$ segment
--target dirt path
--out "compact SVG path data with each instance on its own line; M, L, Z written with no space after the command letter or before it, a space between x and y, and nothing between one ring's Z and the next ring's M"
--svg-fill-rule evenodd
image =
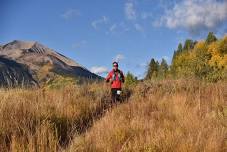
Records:
M97 109L92 113L91 113L87 119L81 119L80 125L76 126L77 127L72 127L69 135L61 141L60 139L60 144L61 148L66 149L70 144L73 139L74 134L81 135L87 131L87 130L93 126L94 122L98 121L100 119L105 116L105 113L110 110L123 103L127 102L131 95L131 91L127 90L124 90L124 92L122 96L120 101L114 103L112 102L110 97L106 96L106 97L101 98L100 104L101 104L98 109Z

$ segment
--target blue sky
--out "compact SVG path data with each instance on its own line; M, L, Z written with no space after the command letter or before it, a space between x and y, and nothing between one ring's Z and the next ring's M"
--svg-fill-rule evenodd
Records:
M222 37L227 31L227 4L226 0L153 0L58 0L0 0L0 17L1 21L0 28L0 44L4 44L16 39L16 40L37 41L73 59L95 73L105 76L107 71L111 69L111 64L113 60L119 61L120 68L125 72L129 71L140 78L144 76L147 64L151 58L155 58L159 60L164 57L170 64L174 49L176 48L179 42L183 42L185 39L190 38L199 40L206 37L208 31L214 31L218 37Z

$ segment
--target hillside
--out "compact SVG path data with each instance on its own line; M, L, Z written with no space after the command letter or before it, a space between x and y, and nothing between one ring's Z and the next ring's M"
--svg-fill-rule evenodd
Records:
M18 85L27 86L34 86L38 85L36 81L34 80L32 76L28 70L28 68L22 64L20 64L12 60L6 58L0 57L0 86L6 86L13 87Z
M195 41L189 39L185 41L184 45L180 44L179 44L177 49L174 53L172 61L171 69L174 74L178 77L188 77L193 76L202 80L206 80L214 82L216 82L220 80L227 80L227 35L222 38L218 39L216 37L213 33L210 32L205 40Z
M0 47L0 56L5 59L11 60L12 61L16 63L14 64L19 64L28 69L27 71L27 75L31 75L34 80L39 84L44 83L50 80L59 75L68 77L79 78L96 79L100 79L100 77L91 72L81 65L69 58L43 45L38 43L39 42L32 42L20 41L16 40L14 41L6 44ZM7 79L17 79L17 77L11 76L9 75ZM2 84L6 85L10 85L9 84L6 80L6 82L2 82ZM21 81L18 81L17 85L21 85ZM9 66L6 63L5 66Z
M181 78L193 78L205 81L212 82L224 81L227 80L227 35L223 36L223 37L218 39L211 31L205 40L198 40L186 39L184 43L179 43L179 44L173 55L171 64L169 66L164 58L160 63L153 58L152 58L149 64L147 72L145 79L159 79L172 78L176 79Z
M57 152L92 152L121 151L176 152L188 152L192 151L221 152L227 151L227 104L226 59L227 37L218 39L214 38L198 41L186 40L184 46L179 45L178 49L173 56L173 60L170 66L163 59L161 64L152 59L145 79L139 80L128 71L122 90L121 101L117 103L111 102L111 93L109 84L99 81L78 85L74 85L72 78L74 68L80 68L84 72L91 73L75 62L35 42L13 42L1 47L0 67L2 72L0 78L9 85L18 84L25 84L34 86L44 82L53 87L28 88L20 88L0 89L0 128L0 151L13 152L21 151L42 152L50 151ZM79 75L87 78L86 75Z
M135 152L141 151L146 152L193 152L197 151L214 152L223 152L227 150L227 83L209 84L193 80L183 80L170 81L166 80L161 82L149 81L139 84L133 89L133 93L129 100L126 101L126 103L119 105L108 111L104 117L94 123L94 124L88 131L81 135L75 135L72 143L66 151L72 152L75 151L91 152L96 151L102 152L109 151L122 151L126 152L130 151Z
M101 152L110 151L172 151L176 152L189 151L223 152L227 150L227 83L205 83L200 81L189 79L191 80L167 80L158 82L152 81L145 81L129 89L124 88L123 102L113 105L110 101L110 93L107 85L100 83L79 86L70 86L60 89L40 89L30 90L20 89L0 90L0 95L2 98L0 106L0 149L3 151L27 151L31 152L36 151L43 152L47 151L92 152L97 151Z

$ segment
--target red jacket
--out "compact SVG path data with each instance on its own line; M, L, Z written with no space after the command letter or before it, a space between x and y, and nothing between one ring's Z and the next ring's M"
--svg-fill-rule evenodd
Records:
M121 86L124 81L124 76L122 71L118 70L116 71L112 70L112 72L111 70L106 78L106 80L108 83L111 79L111 88L114 88L121 89Z

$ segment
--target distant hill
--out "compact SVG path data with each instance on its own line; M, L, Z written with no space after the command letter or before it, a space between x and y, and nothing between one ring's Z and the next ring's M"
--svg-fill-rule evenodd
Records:
M95 79L100 79L101 77L91 72L87 69L78 63L67 57L47 47L37 42L33 42L21 41L16 40L11 42L4 45L0 46L0 86L4 86L31 85L38 85L52 79L57 76L62 76L75 78L90 79L94 80Z

